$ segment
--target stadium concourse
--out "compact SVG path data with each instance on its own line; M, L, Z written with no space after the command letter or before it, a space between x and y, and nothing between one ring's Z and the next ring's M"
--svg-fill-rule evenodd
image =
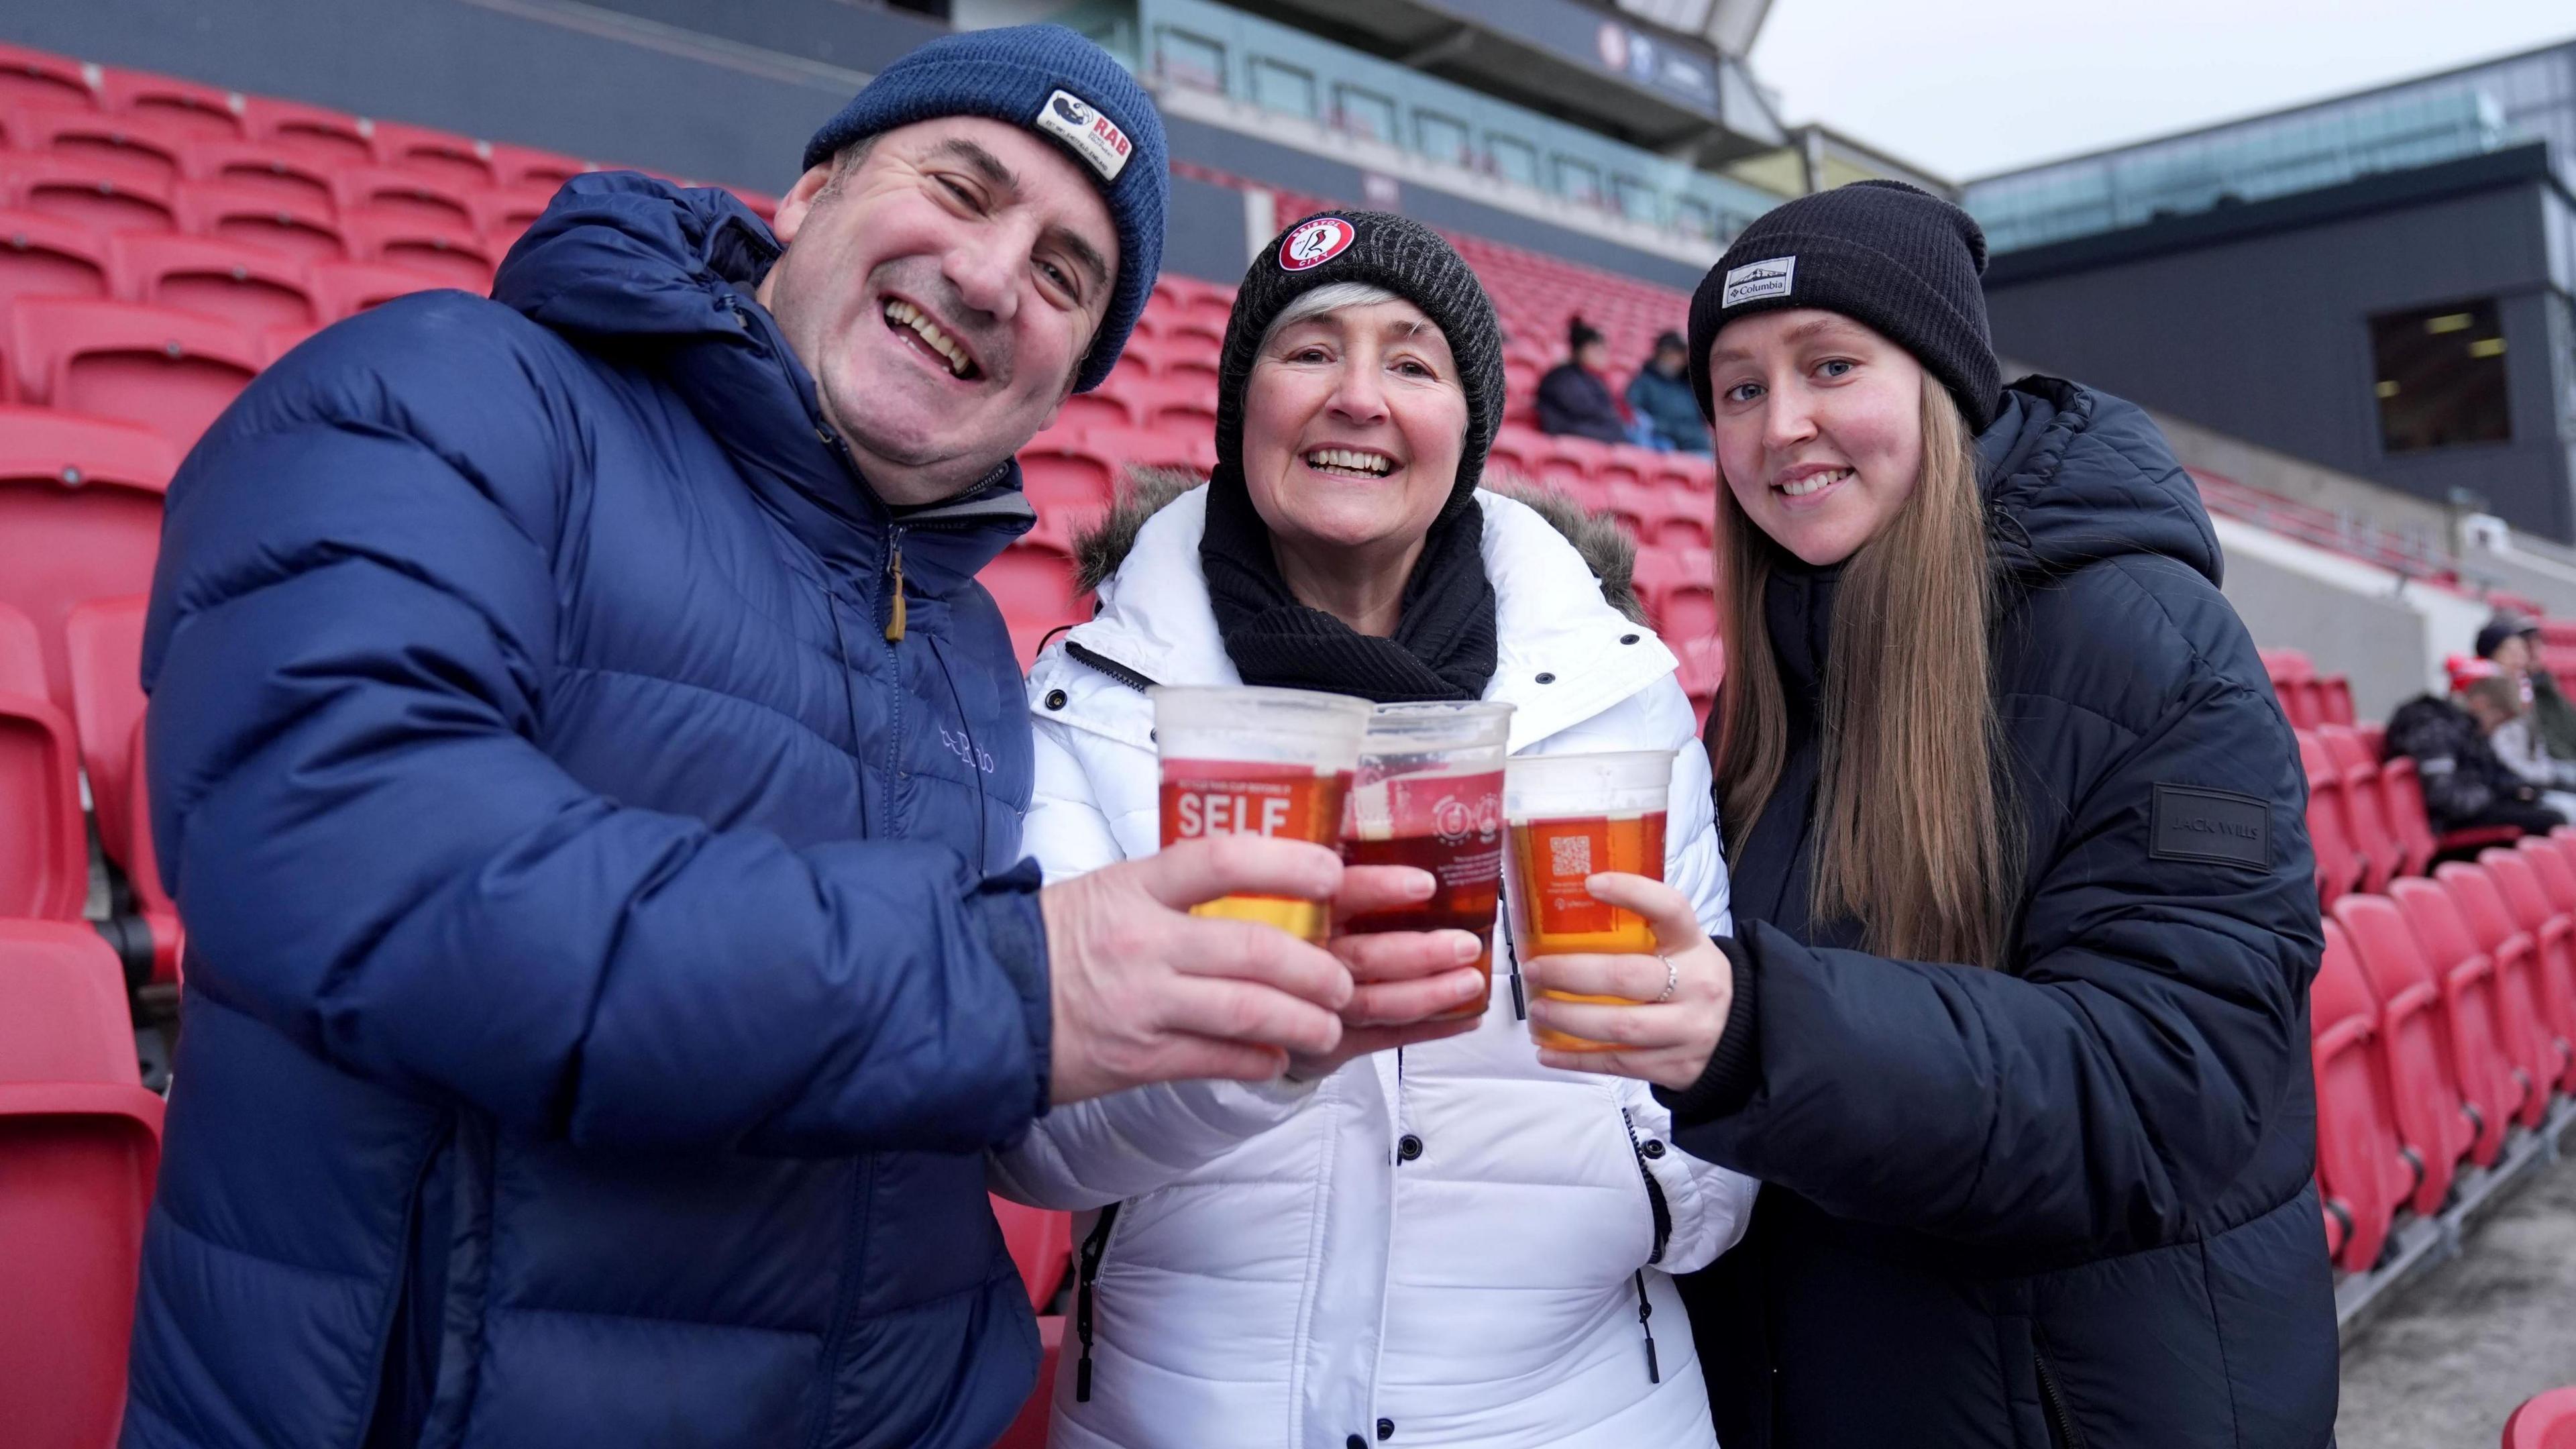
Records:
M14 1446L104 1446L115 1437L142 1216L152 1190L163 1106L142 1071L184 979L184 929L154 867L140 764L145 715L137 657L165 487L192 440L262 368L317 329L394 296L429 287L486 288L499 258L581 160L0 46L0 940L0 1304L0 1415ZM2433 835L2410 761L2382 759L2377 727L2354 719L2349 690L2278 651L2271 672L2306 761L2328 947L2312 1001L2323 1218L2347 1321L2372 1312L2445 1261L2515 1184L2550 1171L2576 1092L2576 829L2545 839ZM1685 686L1704 716L1721 673L1713 572L1714 480L1707 460L1540 435L1528 415L1537 379L1578 311L1630 359L1685 315L1682 293L1461 235L1510 333L1508 408L1495 466L1615 515L1639 540L1638 591L1685 663ZM1228 288L1172 275L1161 281L1117 370L1021 454L1041 525L985 572L1025 662L1050 631L1088 615L1071 577L1070 529L1105 506L1129 466L1208 467ZM1051 1353L1087 1287L1065 1216L996 1203ZM2516 1423L2514 1445L2576 1445L2576 1403L2561 1393L2535 1400ZM2295 519L2295 506L2207 477L2212 504L2243 520ZM1044 1385L1005 1443L1044 1442ZM2550 650L2576 653L2576 628L2551 625Z

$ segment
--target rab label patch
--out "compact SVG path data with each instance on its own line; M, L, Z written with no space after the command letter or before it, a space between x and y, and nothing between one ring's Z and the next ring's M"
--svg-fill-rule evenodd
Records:
M2269 803L2261 798L2223 790L2159 783L2152 786L2151 837L2150 856L2157 859L2204 860L2262 868L2269 867Z
M1797 259L1795 255L1745 264L1726 272L1721 303L1722 308L1760 299L1788 296L1792 290Z
M1299 272L1318 266L1343 252L1355 239L1355 230L1349 222L1337 217L1317 217L1299 226L1286 238L1280 249L1279 264L1286 271Z
M1055 90L1034 121L1040 129L1059 138L1107 181L1115 181L1132 154L1132 144L1123 131L1091 105L1066 90Z

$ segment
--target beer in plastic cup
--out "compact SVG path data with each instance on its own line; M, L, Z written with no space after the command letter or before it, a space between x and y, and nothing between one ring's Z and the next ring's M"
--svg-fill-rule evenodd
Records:
M1348 934L1459 929L1475 934L1483 946L1475 964L1489 989L1439 1020L1482 1014L1490 996L1491 950L1505 841L1502 806L1503 774L1512 704L1475 702L1382 705L1372 714L1344 814L1343 855L1352 865L1404 865L1424 870L1435 878L1435 892L1427 902L1352 916L1339 927Z
M1657 945L1647 920L1631 911L1597 901L1584 887L1586 878L1600 872L1625 872L1661 881L1665 859L1665 827L1672 754L1663 750L1521 757L1508 762L1505 784L1505 810L1510 836L1508 891L1514 947L1523 960L1553 955L1651 953ZM1563 1050L1605 1050L1606 1045L1535 1027L1532 1035L1540 1045ZM1554 999L1626 1005L1626 998L1550 993Z
M1299 690L1243 687L1156 687L1151 689L1161 772L1160 805L1162 844L1226 834L1250 834L1337 846L1347 792L1372 707L1366 700ZM1194 907L1193 914L1263 922L1317 943L1325 938L1330 919L1328 903L1266 896L1230 896Z

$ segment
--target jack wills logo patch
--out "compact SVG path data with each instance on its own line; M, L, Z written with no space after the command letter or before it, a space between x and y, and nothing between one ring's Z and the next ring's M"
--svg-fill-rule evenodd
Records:
M1792 291L1797 257L1791 256L1749 263L1731 270L1725 275L1721 303L1722 307L1731 307L1754 300L1788 296Z
M2257 797L2221 790L2160 783L2153 785L2150 856L2157 859L2213 861L2266 869L2270 863L2268 847L2269 803Z
M1055 90L1034 121L1038 128L1063 140L1076 155L1108 181L1115 181L1132 153L1132 144L1122 130L1088 103L1064 90Z

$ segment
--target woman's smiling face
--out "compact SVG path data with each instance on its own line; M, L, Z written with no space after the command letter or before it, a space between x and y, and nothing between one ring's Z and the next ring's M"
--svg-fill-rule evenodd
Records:
M1244 399L1242 463L1248 494L1275 539L1290 548L1400 548L1420 543L1451 494L1463 452L1468 407L1456 364L1442 331L1410 302L1394 299L1342 307L1277 328L1257 355Z
M1914 490L1922 463L1923 368L1910 353L1858 321L1819 309L1792 309L1762 313L1730 323L1712 341L1709 358L1713 436L1721 474L1745 514L1780 546L1812 566L1839 564L1875 536L1896 516Z

